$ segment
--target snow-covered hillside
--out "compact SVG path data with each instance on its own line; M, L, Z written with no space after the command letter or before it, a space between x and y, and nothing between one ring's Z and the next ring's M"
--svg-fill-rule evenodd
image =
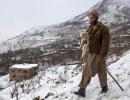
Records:
M49 43L51 43L50 44L54 42L63 40L67 41L71 41L78 37L78 32L86 29L86 28L88 24L88 20L87 16L89 12L93 9L98 9L100 13L100 20L101 20L110 27L111 27L110 31L112 32L116 30L116 32L114 32L118 35L120 33L124 34L128 34L130 33L128 28L130 25L130 4L130 0L103 0L101 1L92 7L87 11L67 21L60 24L47 26L45 27L36 27L29 30L21 34L20 35L2 42L1 44L0 42L0 53L6 52L9 50L15 50L29 48L40 46L44 46ZM118 28L117 26L118 24Z
M77 65L59 66L54 66L50 68L48 68L44 71L40 71L38 75L35 77L25 82L24 84L31 82L31 85L34 81L35 82L34 87L30 85L30 91L27 95L26 91L27 86L25 85L24 89L25 91L26 92L22 93L22 89L19 87L18 86L19 96L19 100L32 100L32 98L39 96L41 97L39 98L43 98L46 100L129 100L130 98L130 72L129 68L130 64L130 51L126 53L125 53L123 57L122 57L116 62L108 66L108 69L111 73L116 79L122 87L123 87L124 91L121 91L120 89L110 76L108 74L108 79L109 91L105 94L99 94L101 89L99 85L99 83L97 75L93 78L90 84L86 90L86 96L85 98L79 97L73 94L72 92L78 90L78 84L81 78L81 67L78 67L77 69ZM0 91L0 100L15 100L15 98L13 99L11 99L11 97L10 93L12 90L14 86L13 84L10 84L9 80L8 75L6 76L0 77L0 86L6 87L8 87ZM41 76L40 87L37 83L38 78L39 74ZM16 84L19 85L20 83Z
M117 24L126 23L130 21L130 16L129 18L130 12L130 0L124 0L126 1L122 0L103 0L101 1L92 7L86 12L82 14L75 17L74 19L70 20L70 22L75 21L80 21L80 22L84 21L88 22L88 20L87 16L90 11L94 9L98 9L98 11L100 15L100 20L104 22L108 25L111 26L111 24Z

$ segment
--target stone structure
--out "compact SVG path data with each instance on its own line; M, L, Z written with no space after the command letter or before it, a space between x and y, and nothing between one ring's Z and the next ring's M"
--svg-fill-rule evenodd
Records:
M10 81L14 81L12 80L16 81L20 81L28 79L36 75L37 75L38 71L38 67L39 69L38 64L17 64L12 66L9 68L9 73Z

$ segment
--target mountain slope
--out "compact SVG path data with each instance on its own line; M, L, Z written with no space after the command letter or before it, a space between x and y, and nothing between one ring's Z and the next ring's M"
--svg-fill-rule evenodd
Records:
M129 100L130 98L130 88L129 90L130 86L130 70L128 70L130 63L130 51L128 52L116 62L112 64L109 67L108 65L109 70L111 73L116 79L119 83L124 89L124 91L121 91L120 89L110 76L108 74L108 81L109 89L108 93L104 94L100 94L99 96L100 89L101 90L100 88L99 81L97 77L97 76L93 78L90 84L86 90L86 97L84 98L76 96L72 93L70 92L74 91L78 90L74 87L78 84L76 83L79 83L79 79L81 78L81 74L78 74L74 79L73 77L74 83L73 81L74 85L69 89L65 91L67 92L63 92L57 96L59 96L59 98L56 98L56 96L51 97L48 99L46 100L53 100L51 99L56 100Z
M128 70L130 63L130 51L126 53L117 61L109 66L108 67L108 68L111 73L123 88L124 90L125 91L121 91L120 89L110 76L108 74L108 79L109 91L105 94L99 94L99 93L101 89L99 83L99 81L97 75L93 78L92 78L91 82L86 90L86 96L85 98L79 97L73 94L72 92L77 90L78 83L80 82L81 76L81 68L76 68L77 65L59 66L55 66L48 68L44 71L40 71L38 75L38 76L24 82L25 88L24 86L25 91L23 94L20 85L21 83L17 83L19 96L19 100L32 100L32 98L39 96L41 97L39 98L47 98L44 100L129 100L130 98L130 70ZM6 88L1 91L0 92L0 99L3 100L15 100L16 98L11 99L10 94L14 86L12 83L10 86L9 77L8 75L0 78L1 81L0 86L4 83L4 84ZM41 86L39 87L37 83L37 79L39 75L42 75L41 81L40 82ZM26 85L29 83L30 84L29 91L31 91L27 94L26 92L28 89ZM33 87L31 84L35 85L34 86L34 89Z
M130 32L128 28L130 25L130 4L129 0L124 0L126 1L120 0L103 0L95 5L87 11L79 15L68 21L57 25L53 25L45 27L39 27L33 28L29 30L18 36L3 42L0 45L0 51L1 53L6 52L9 50L15 50L29 48L40 46L44 46L48 44L48 43L50 44L53 42L65 40L63 41L73 41L75 38L78 43L78 36L79 38L78 32L85 30L88 24L88 20L87 16L89 12L93 9L98 9L100 13L100 20L102 21L110 27L113 34L116 33L121 34L130 34Z

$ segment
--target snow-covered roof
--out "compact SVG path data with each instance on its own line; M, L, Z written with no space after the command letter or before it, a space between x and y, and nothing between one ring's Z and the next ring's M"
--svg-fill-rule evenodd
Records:
M10 67L11 68L20 68L29 69L33 67L37 67L39 65L37 64L16 64Z

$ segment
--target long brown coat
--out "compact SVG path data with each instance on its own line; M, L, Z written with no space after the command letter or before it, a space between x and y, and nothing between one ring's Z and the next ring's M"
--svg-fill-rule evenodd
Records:
M106 56L108 52L109 46L110 36L109 31L107 27L108 26L106 26L100 22L98 22L96 26L96 28L97 29L93 30L93 26L91 25L88 27L87 32L89 37L89 41L88 39L89 43L88 47L89 45L88 49L89 47L89 52L87 53L93 53L99 55L103 57L107 57ZM86 41L87 43L87 40Z
M90 25L89 28L88 28L86 33L87 33L89 37L88 41L87 39L82 43L86 43L89 42L88 46L89 50L88 49L85 65L83 71L82 78L80 84L79 83L80 88L86 88L90 81L91 77L95 76L96 73L98 73L98 75L101 87L107 86L107 81L106 64L106 60L105 58L108 52L110 37L109 31L107 27L105 25L100 22L98 22L96 26L96 29L93 30L93 26ZM100 61L99 59L100 57Z

